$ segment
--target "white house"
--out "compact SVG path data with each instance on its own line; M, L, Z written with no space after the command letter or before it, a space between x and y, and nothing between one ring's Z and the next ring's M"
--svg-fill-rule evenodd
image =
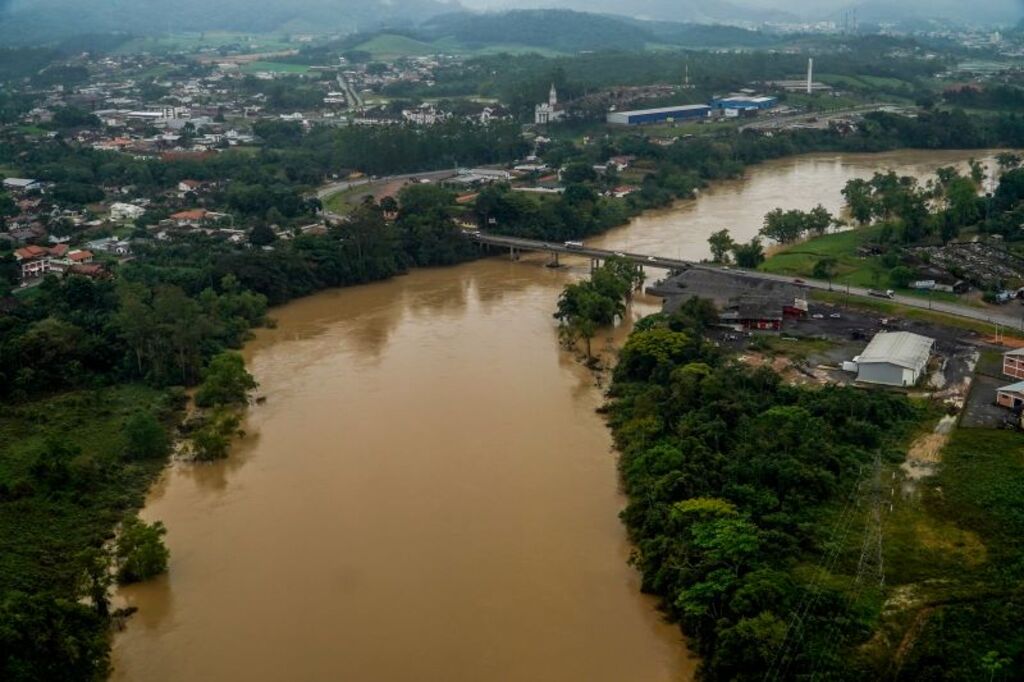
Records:
M133 221L141 217L145 212L144 208L132 204L120 202L116 202L111 205L109 211L110 220L118 222L124 222Z

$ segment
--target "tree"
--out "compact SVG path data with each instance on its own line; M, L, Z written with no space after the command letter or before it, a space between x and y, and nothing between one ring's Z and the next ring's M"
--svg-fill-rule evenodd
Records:
M899 266L892 268L889 274L889 280L892 287L897 289L906 288L913 282L916 275L913 270L905 266Z
M111 571L111 557L108 552L101 548L92 547L81 552L76 558L77 562L81 567L81 574L79 580L79 591L90 600L97 613L104 617L109 614L109 590L113 582Z
M136 516L125 519L117 539L115 553L118 563L117 577L120 583L125 584L143 581L165 572L167 568L169 552L163 541L166 529L162 522L157 521L151 524L147 524Z
M125 456L129 459L148 459L166 456L170 448L170 442L165 429L155 417L147 411L139 410L134 413L126 420L123 432L125 444Z
M765 215L764 224L760 231L761 235L780 243L788 243L799 239L807 229L807 222L805 214L798 210L783 211L779 207Z
M713 262L718 263L726 264L730 261L729 254L736 244L726 228L713 233L709 236L708 241L711 250Z
M212 461L225 458L229 453L231 441L238 431L240 418L236 412L222 407L217 407L210 414L203 425L191 435L192 456L199 461Z
M203 407L246 403L248 391L256 388L258 384L245 368L244 360L238 352L226 351L214 357L205 371L203 381L196 392L195 401L198 406Z
M567 165L562 169L561 176L562 181L567 184L584 183L582 182L593 181L597 179L597 174L592 165L582 162L574 162Z
M270 225L262 222L254 226L250 231L249 240L252 245L262 247L270 244L276 241L277 237Z
M838 223L833 215L823 206L819 204L804 215L804 225L805 229L815 232L819 236L824 234L831 227Z
M873 191L871 185L863 179L854 179L847 182L842 192L851 215L857 223L864 225L870 221L876 210L876 203L873 197Z
M751 269L755 269L765 260L765 256L762 244L759 237L753 237L748 244L737 244L733 246L732 251L737 264L741 267Z
M835 258L826 256L818 259L815 263L812 272L812 276L818 279L824 279L828 280L831 288L831 282L835 274L835 269L838 261Z

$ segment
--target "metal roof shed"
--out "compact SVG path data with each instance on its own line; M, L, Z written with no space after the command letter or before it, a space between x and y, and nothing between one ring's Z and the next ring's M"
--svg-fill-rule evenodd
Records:
M916 384L929 360L934 340L928 337L908 332L881 332L875 336L857 359L858 367L858 381L899 386L911 386Z

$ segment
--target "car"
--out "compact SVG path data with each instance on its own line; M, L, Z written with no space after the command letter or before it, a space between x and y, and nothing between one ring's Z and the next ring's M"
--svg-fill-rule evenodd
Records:
M797 278L793 280L794 285L795 284L805 284L805 282L803 279Z
M652 262L656 261L656 257L652 256L650 256L646 259L650 262ZM1021 302L1024 303L1024 301Z
M812 314L812 318L815 319L824 319L824 315L820 313L814 313L816 314Z
M613 254L617 257L624 258L625 256L625 254L621 252L616 252Z
M841 318L841 314L837 312L834 312L829 314L830 319L839 319Z

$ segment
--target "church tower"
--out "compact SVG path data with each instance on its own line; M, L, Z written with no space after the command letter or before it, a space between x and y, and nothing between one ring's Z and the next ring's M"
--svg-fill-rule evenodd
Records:
M557 94L556 89L554 83L552 83L549 93L549 104L553 109L557 104Z

